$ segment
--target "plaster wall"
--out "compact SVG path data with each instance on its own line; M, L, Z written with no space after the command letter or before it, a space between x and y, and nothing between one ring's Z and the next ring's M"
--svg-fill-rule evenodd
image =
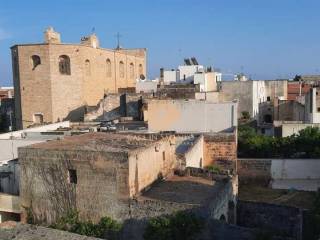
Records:
M168 84L172 82L177 82L179 76L178 75L177 71L175 70L166 70L168 71L164 71L164 77L163 79L165 84Z
M131 152L129 156L129 174L128 181L129 179L130 198L137 194L141 191L148 187L155 181L162 178L167 176L173 174L173 171L175 163L175 142L174 138L169 138L164 141L159 141L154 145L143 149L143 150Z
M238 100L238 116L241 117L241 113L245 111L249 113L251 117L256 117L257 113L255 106L256 101L253 100L254 96L253 90L254 91L253 81L222 81L221 84L221 91L219 92L221 96L220 97L222 101L229 101Z
M157 90L158 82L156 81L137 81L136 84L136 93L153 93L157 92Z
M0 134L0 139L11 139L12 137L17 138L21 138L25 133L32 132L41 132L52 131L57 129L61 127L66 127L64 128L70 127L70 123L69 121L66 121L57 123L52 124L44 125L43 126L30 128L18 131L9 132L9 133Z
M194 100L149 100L147 103L147 110L144 111L144 117L145 121L148 121L148 127L150 132L166 131L189 132L217 132L229 129L237 125L237 103L232 102L224 103L216 103Z
M320 127L320 124L316 124L300 123L282 123L281 127L282 133L282 137L285 137L290 136L294 134L298 134L299 132L300 131L308 127Z
M239 158L238 161L238 170L239 178L248 180L253 179L261 179L267 182L271 180L271 184L272 188L279 189L290 189L292 188L300 190L309 191L316 191L320 186L320 159L253 159Z

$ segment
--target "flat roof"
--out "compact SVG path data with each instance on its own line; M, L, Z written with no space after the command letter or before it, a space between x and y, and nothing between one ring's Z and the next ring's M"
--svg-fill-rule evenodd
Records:
M78 43L26 43L24 44L15 44L10 47L10 48L14 48L20 46L32 46L49 45L65 45L69 46L71 45L75 46L88 47L93 48L92 46L84 44ZM119 52L129 50L147 50L147 48L124 48L118 49L98 47L94 49L106 50L110 51Z
M238 103L238 100L227 101L219 102L212 101L208 100L200 99L180 99L164 98L166 99L160 98L147 98L143 100L145 101L143 102L148 103L165 102L182 103L189 103L204 104L217 105L230 104L234 104Z
M224 186L224 183L206 179L200 177L186 176L181 176L173 175L173 176L152 186L148 191L144 192L142 196L139 197L141 200L146 199L156 200L187 204L193 204L198 205L206 203L217 197Z
M129 152L129 151L149 146L156 142L155 140L148 139L133 135L129 135L110 133L102 133L97 132L95 133L88 133L80 135L70 136L66 137L61 140L54 140L43 143L36 144L26 147L27 148L39 149L58 150L65 150L88 151L92 151L115 152Z

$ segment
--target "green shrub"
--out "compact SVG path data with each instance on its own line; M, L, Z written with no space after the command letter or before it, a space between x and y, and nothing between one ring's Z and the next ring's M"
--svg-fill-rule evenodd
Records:
M79 218L78 212L71 210L66 215L62 217L54 224L49 227L57 229L88 236L111 239L116 239L120 231L122 226L116 221L108 217L101 218L98 224L94 224L93 222L89 221L80 221Z
M221 173L221 168L217 165L209 165L211 166L207 166L206 169L212 173L218 174Z
M146 228L144 235L144 239L149 240L157 240L172 239L171 227L169 226L171 225L170 218L168 217L158 217L156 218L150 219Z
M309 127L300 131L299 133L294 135L282 138L279 138L257 134L253 128L246 126L242 126L238 128L238 157L274 158L320 158L320 129L316 127Z
M202 229L204 224L203 220L197 217L191 213L179 212L172 215L153 218L149 220L144 234L144 239L149 240L192 240Z
M250 119L250 115L248 111L243 111L242 113L241 111L242 119L247 119L245 120Z

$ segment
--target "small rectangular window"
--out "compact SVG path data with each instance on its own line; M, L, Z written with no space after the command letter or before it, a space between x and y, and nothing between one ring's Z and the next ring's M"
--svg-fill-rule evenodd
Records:
M163 157L163 161L165 161L165 151L162 152Z
M269 95L267 98L267 101L270 101L271 99Z
M317 108L318 112L320 112L320 107Z
M69 183L77 184L77 174L76 170L72 169L68 169L68 177Z

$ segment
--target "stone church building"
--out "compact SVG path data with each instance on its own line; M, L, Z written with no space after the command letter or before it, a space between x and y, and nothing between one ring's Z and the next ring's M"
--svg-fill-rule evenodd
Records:
M94 34L81 38L80 44L69 44L61 42L59 33L54 31L53 28L49 28L44 32L45 43L31 44L22 44L11 46L13 70L13 77L15 93L15 103L16 125L17 129L25 128L36 123L48 123L66 120L79 120L84 112L84 106L95 106L103 97L105 93L116 93L121 89L135 86L136 79L146 75L146 49L125 49L121 48L113 49L106 49L100 48L98 37Z

